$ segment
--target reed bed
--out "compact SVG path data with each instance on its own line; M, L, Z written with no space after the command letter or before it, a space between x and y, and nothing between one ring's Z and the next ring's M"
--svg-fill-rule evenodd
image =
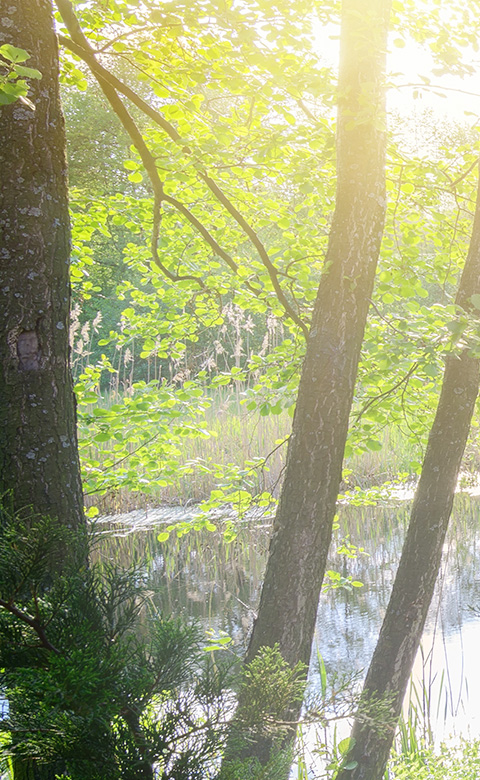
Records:
M238 389L230 392L220 387L212 397L201 426L209 432L208 438L186 437L182 439L178 456L178 469L169 476L168 484L161 487L153 487L143 492L121 489L109 491L105 496L88 496L85 504L98 506L102 514L121 513L140 507L178 504L197 503L208 499L212 491L227 483L230 474L241 475L241 487L253 495L268 492L277 498L281 487L292 417L285 410L280 414L263 416L256 411L249 411L244 403L245 395ZM416 476L412 466L421 456L419 450L398 428L390 427L379 433L383 449L359 453L346 460L344 481L341 487L342 492L356 488L364 490L390 482L406 482ZM88 451L90 457L106 458L110 452L110 445L90 443ZM119 395L114 391L105 395L100 402L102 407L107 409L119 402Z

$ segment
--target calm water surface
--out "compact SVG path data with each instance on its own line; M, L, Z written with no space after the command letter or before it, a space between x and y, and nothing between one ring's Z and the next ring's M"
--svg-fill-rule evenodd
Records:
M226 545L220 532L193 532L179 539L172 535L166 544L158 542L157 535L164 525L191 516L179 508L135 512L124 516L104 519L98 526L110 532L101 550L102 556L114 556L126 563L146 559L159 608L166 613L185 614L201 620L205 627L229 633L240 654L246 645L259 597L268 543L268 521L257 517L244 523L235 542ZM429 714L423 725L433 725L436 742L454 733L480 737L480 498L459 494L456 500L450 531L445 545L442 569L413 675L413 701L422 701ZM330 590L322 595L318 612L311 675L311 691L319 687L317 655L323 656L329 679L357 672L359 678L369 662L389 597L408 519L409 503L396 501L389 506L361 508L346 506L340 508L340 528L336 533L335 551L344 537L365 551L354 558L333 553L327 567L363 583L363 588ZM348 726L340 722L337 727L340 738L348 733Z

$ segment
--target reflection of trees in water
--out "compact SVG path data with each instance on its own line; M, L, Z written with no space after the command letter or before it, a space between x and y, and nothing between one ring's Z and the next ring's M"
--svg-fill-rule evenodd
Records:
M117 535L113 526L99 547L97 554L103 557L113 557L125 566L147 560L154 602L163 613L184 614L199 619L209 627L227 632L243 652L252 623L262 581L266 551L268 544L268 528L254 527L240 529L237 539L227 544L221 532L193 531L179 539L174 532L166 542L159 543L157 538L160 528L140 529L133 533Z
M241 527L236 541L226 544L220 532L192 532L179 539L173 533L167 542L157 542L158 529L146 524L134 532L121 535L109 534L99 546L97 555L114 558L124 565L146 561L156 604L163 613L186 614L199 619L211 628L227 632L241 649L245 647L259 595L268 544L268 530L257 522L253 525ZM340 527L336 534L336 543L348 536L351 543L365 549L367 554L352 558L335 555L335 543L328 567L364 583L364 587L350 592L342 589L329 591L321 596L317 624L317 646L329 670L345 673L366 667L373 651L390 592L402 546L408 507L398 506L361 508L344 505L340 509ZM453 518L445 549L443 568L427 623L427 631L437 627L447 633L458 630L463 622L479 618L469 607L480 603L480 543L478 518L479 499L457 496Z
M369 556L362 556L348 562L348 574L364 583L364 588L351 591L335 591L322 598L317 619L317 633L318 645L329 669L346 672L367 666L374 649L394 578L403 540L406 514L405 508L398 509L372 508L356 512L354 507L348 507L341 521L350 532L351 541L364 547ZM426 626L426 632L435 630L448 634L459 630L464 622L479 618L469 607L480 603L480 542L478 522L479 499L457 496L451 525L445 546L443 563ZM355 523L355 537L351 528ZM361 532L359 520L364 525Z

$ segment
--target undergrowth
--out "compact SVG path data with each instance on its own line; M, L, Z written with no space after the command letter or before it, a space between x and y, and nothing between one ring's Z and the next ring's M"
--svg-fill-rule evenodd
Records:
M465 739L461 739L456 745L442 744L437 752L433 747L419 746L415 752L411 753L394 754L391 759L385 780L477 780L480 776L480 740L469 741Z

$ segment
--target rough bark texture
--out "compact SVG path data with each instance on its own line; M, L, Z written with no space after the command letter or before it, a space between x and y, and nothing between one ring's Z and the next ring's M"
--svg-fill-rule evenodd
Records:
M42 80L33 82L29 97L35 106L34 111L22 102L0 107L0 311L1 326L0 347L0 496L11 495L14 510L32 506L36 512L56 516L74 527L82 521L82 499L76 435L75 407L69 363L69 263L70 241L67 189L64 124L58 94L58 57L50 0L3 0L0 22L0 44L9 43L28 51L32 57L26 64L43 72Z
M323 276L319 287L300 385L288 452L284 484L274 524L260 606L248 649L247 661L251 660L262 646L278 643L283 656L292 666L298 661L309 662L319 595L324 574L341 474L343 455L361 346L383 231L385 211L385 186L384 79L386 36L390 5L389 0L343 0L337 143L338 169L336 204Z
M375 651L370 665L362 694L362 702L352 732L355 744L347 759L358 762L356 769L339 771L336 780L382 780L404 696L427 616L440 566L444 541L452 508L455 490L479 386L479 360L466 349L459 355L447 357L442 388L435 419L430 433L421 475L414 499L409 526L391 596ZM480 198L477 192L477 206L469 251L455 303L466 310L470 309L469 298L474 294L480 294ZM375 722L375 703L379 700L387 701L390 709L388 723Z
M284 482L273 529L259 609L248 648L246 662L250 662L262 647L278 644L281 654L292 667L298 662L309 663L320 591L324 575L341 475L344 450L360 352L383 232L386 205L385 184L385 56L390 0L343 0L342 15L337 135L337 194L324 271L318 291L300 384L292 431L289 444ZM263 765L268 761L272 741L258 737L255 745L249 736L248 748L239 749L232 744L224 763L226 768L232 757L257 757ZM295 705L285 717L296 721L300 707ZM238 721L241 725L241 696L237 711Z

